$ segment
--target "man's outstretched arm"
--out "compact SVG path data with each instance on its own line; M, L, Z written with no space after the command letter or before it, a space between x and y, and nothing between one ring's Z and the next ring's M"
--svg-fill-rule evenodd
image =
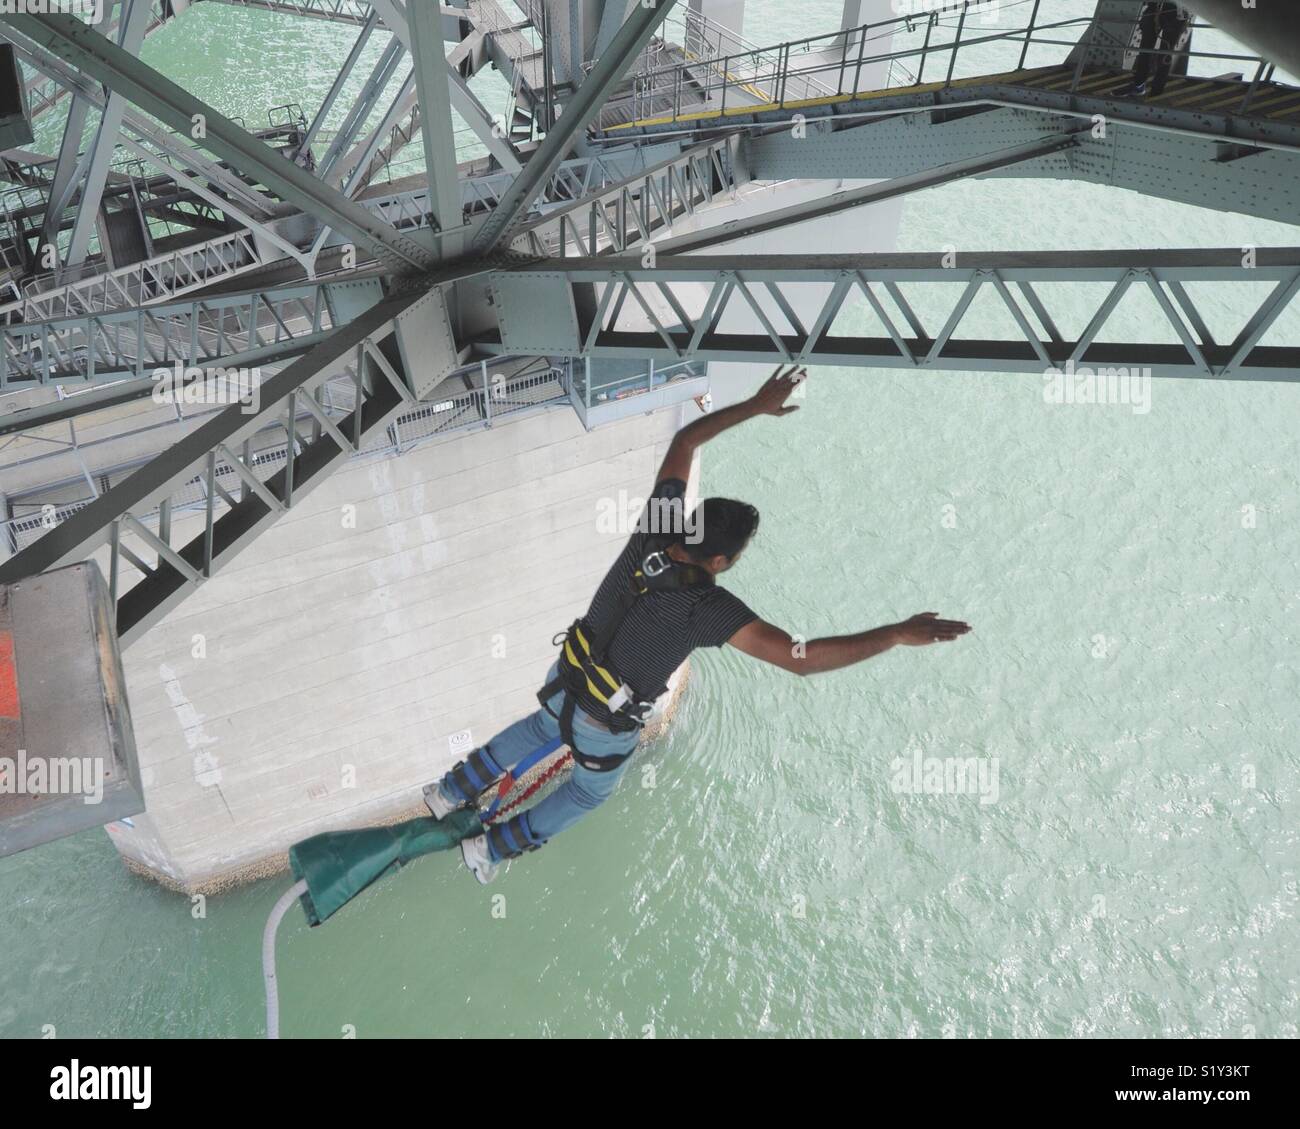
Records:
M795 674L805 675L840 669L873 657L898 645L914 646L953 640L970 631L969 625L960 621L940 619L936 612L925 612L898 623L879 627L856 634L822 638L798 646L787 632L762 620L752 621L730 638L729 644L745 653Z
M731 427L759 415L783 416L798 410L797 406L788 405L784 402L806 375L806 369L791 366L777 368L752 397L699 418L678 431L674 437L657 476L656 483L668 479L688 480L694 452L702 445Z

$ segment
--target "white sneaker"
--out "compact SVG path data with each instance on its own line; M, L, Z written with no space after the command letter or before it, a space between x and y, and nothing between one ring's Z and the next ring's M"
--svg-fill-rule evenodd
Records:
M424 787L423 794L425 803L435 819L441 820L450 814L467 806L463 803L457 803L447 799L442 793L439 780Z
M479 883L485 885L494 880L502 865L491 861L486 833L478 836L464 839L459 843L464 863Z

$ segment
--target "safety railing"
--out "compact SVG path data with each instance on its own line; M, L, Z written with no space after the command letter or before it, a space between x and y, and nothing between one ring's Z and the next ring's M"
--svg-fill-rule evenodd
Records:
M364 0L222 0L222 2L235 6L257 8L282 13L355 24L364 23L370 13L370 4Z
M119 379L129 375L144 375L158 367L169 368L177 361L186 366L209 366L229 357L281 348L332 327L324 282L232 295L213 295L203 299L185 299L140 309L131 308L0 327L0 391L25 384Z
M527 96L526 101L531 104L549 99L546 91L533 89L524 78L521 65L524 60L546 56L542 67L549 66L549 48L545 39L547 17L542 0L506 0L491 3L470 0L470 13L475 27L486 35L492 37L499 47L512 61L511 82L516 83L515 96L519 97L520 87ZM509 10L513 7L519 18ZM548 85L543 74L543 85Z
M80 264L90 275L71 282L53 272L32 278L24 284L22 300L0 304L0 319L6 322L52 319L165 300L258 265L260 261L251 232L243 230L205 242L197 247L177 250L111 271L104 271L102 264Z
M550 177L545 188L534 203L533 209L540 211L546 206L558 203L571 203L624 178L625 174L620 165L598 154L590 157L575 159L565 163ZM494 209L514 181L515 173L506 171L461 179L462 200L466 213L474 216Z
M549 211L519 229L511 248L524 253L558 257L619 253L671 228L675 221L711 203L718 196L727 196L740 184L737 158L738 140L730 135L694 146L677 156L617 181L570 204Z
M348 457L355 459L394 457L407 453L437 438L483 426L541 408L570 405L574 362L556 364L540 357L507 374L500 372L516 358L496 358L460 368L442 383L444 387L458 386L455 393L421 402L396 417L384 432ZM0 515L0 548L15 552L24 549L152 459L151 454L90 472L81 456L93 450L96 441L75 448L84 473L28 489L7 499L9 509L27 512ZM288 459L287 428L279 421L250 438L247 463L264 479L279 470ZM169 516L206 509L206 481L200 473L175 491L169 499ZM334 379L322 386L320 402L329 414L350 413L355 408L355 384L350 377ZM134 436L196 423L225 407L195 405L176 408L174 416L135 430ZM240 475L225 459L215 461L214 478L229 496L236 493ZM296 420L299 432L308 433L316 423L315 415L300 408ZM73 441L38 457L46 461L60 458ZM160 511L134 515L156 528ZM85 492L81 497L68 497L80 482Z
M765 109L780 108L821 98L840 98L857 92L927 84L947 86L957 79L1023 70L1032 48L1079 48L1071 90L1081 77L1090 46L1116 46L1128 53L1171 56L1177 66L1203 61L1255 69L1255 79L1244 90L1238 113L1244 112L1260 85L1273 79L1270 65L1258 55L1221 51L1141 49L1130 46L1132 22L1081 17L1044 21L1039 17L1047 6L1034 0L1026 21L1017 27L986 29L986 17L1004 12L1008 6L995 0L961 0L918 15L906 15L842 31L706 58L703 66L687 61L633 76L631 124L648 119L675 119L693 111L721 114L747 106ZM629 122L628 112L615 113L611 107L598 122L597 129L614 129ZM1208 29L1213 25L1194 23L1192 29ZM1066 51L1054 53L1062 66Z
M575 396L589 409L614 401L630 398L681 381L704 377L707 373L707 362L690 360L657 366L653 359L646 362L613 362L606 360L593 363L589 357L573 364L573 386Z

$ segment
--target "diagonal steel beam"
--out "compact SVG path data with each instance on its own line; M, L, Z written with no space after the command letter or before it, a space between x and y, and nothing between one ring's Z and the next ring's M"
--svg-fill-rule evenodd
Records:
M80 150L90 104L86 98L74 93L65 126L54 175L52 179L39 238L41 244L50 244L56 241L64 213L84 173Z
M650 6L635 6L608 48L575 94L564 106L563 113L503 196L497 208L484 223L475 237L474 246L479 253L489 252L503 241L512 227L526 215L533 201L565 158L575 139L595 117L610 94L672 8L677 0L651 0Z
M319 216L337 230L403 271L426 269L434 261L431 253L279 154L153 68L144 64L73 17L56 15L14 15L6 18L16 29L43 48L79 68L184 135L193 137L196 121L203 121L205 136L193 138L198 145L246 172L304 211Z
M63 266L75 266L84 261L98 216L110 165L127 105L126 99L115 92L110 92L88 153L80 200ZM132 56L139 52L152 11L152 0L123 0L116 45Z
M276 210L279 203L250 188L247 184L196 148L182 144L169 132L156 127L146 115L128 109L124 116L124 123L136 136L200 175L216 188L267 216ZM67 65L64 61L29 43L6 23L0 22L0 39L12 44L24 63L48 77L67 91L74 93L101 109L107 105L108 97L101 85Z
M400 41L393 38L382 51L365 83L350 107L318 166L318 175L327 183L337 185L350 169L345 157L348 149L356 140L383 92L397 70L404 48Z
M300 156L308 150L312 144L351 75L369 39L378 23L378 14L372 10L330 88L313 118L298 151Z
M1078 145L1078 138L1071 133L1050 135L1028 143L887 180L861 188L839 192L787 207L759 213L753 216L659 242L655 245L657 254L675 254L695 251L834 214L840 211L874 203L1036 159Z
M461 226L463 221L459 186L447 64L439 27L440 17L436 5L413 0L407 6L407 26L415 76L426 170L429 186L428 205L437 229L444 231ZM449 233L441 242L441 252L445 255L455 254L461 249L462 235Z

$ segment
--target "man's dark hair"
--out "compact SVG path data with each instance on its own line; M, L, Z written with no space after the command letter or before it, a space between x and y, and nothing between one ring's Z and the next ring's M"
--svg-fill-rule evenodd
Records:
M696 507L680 539L683 547L693 560L702 562L720 554L731 560L739 553L756 531L759 523L759 511L750 504L727 498L706 498Z

